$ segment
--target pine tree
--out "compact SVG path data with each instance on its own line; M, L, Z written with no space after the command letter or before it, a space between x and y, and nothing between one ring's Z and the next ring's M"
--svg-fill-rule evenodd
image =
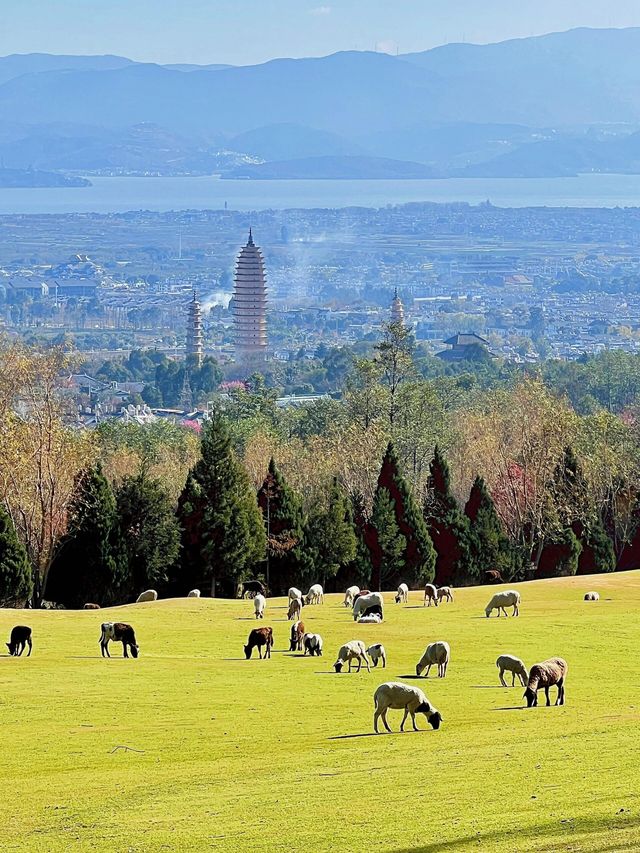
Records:
M101 465L83 470L77 477L74 494L69 508L68 527L67 532L57 547L48 576L45 597L69 607L80 607L88 601L104 604L111 604L117 601L126 570L122 563L119 544L116 503L112 489L102 471Z
M311 553L316 577L324 586L328 578L333 578L341 568L351 564L356 555L357 542L350 502L335 477L329 491L327 507L317 507L310 513L305 532L305 540Z
M204 426L201 439L201 458L191 470L179 502L179 517L182 528L182 540L189 539L187 560L197 560L199 564L198 576L210 582L211 594L215 595L218 582L231 595L238 582L253 574L255 568L264 557L265 538L263 522L246 472L232 451L228 426L220 413L216 412Z
M31 596L33 588L32 569L25 548L18 538L12 520L4 508L0 505L0 607L6 607L23 606Z
M424 520L416 503L410 488L400 471L398 458L393 444L389 442L383 459L378 479L377 489L385 489L393 502L395 513L395 520L399 531L405 541L402 564L397 579L398 583L404 581L410 584L422 585L433 580L436 560L436 553Z
M380 562L377 579L372 578L373 587L381 590L386 581L390 578L395 578L402 572L404 565L404 556L407 546L407 541L400 531L396 518L396 508L395 503L387 489L380 486L375 493L371 523L376 532L376 540L380 555Z
M136 596L145 589L165 585L169 573L178 556L180 545L180 526L167 493L159 481L140 475L135 477L125 477L116 492L116 500L120 538L127 567L126 582L128 597Z
M304 539L305 517L300 499L289 486L272 458L269 464L268 472L257 496L267 533L267 563L268 585L273 592L283 593L311 567L307 560L311 557L304 550Z
M366 516L364 496L358 492L351 494L351 506L356 535L356 551L353 564L353 576L348 586L354 582L362 588L370 588L373 574L373 567L374 559L377 559L377 571L379 571L379 562L377 544L377 540L375 536L375 530Z
M582 545L573 532L570 527L564 529L557 543L561 550L561 557L558 563L557 571L560 576L571 576L576 574L578 568L579 558L583 549Z
M504 579L512 579L523 571L523 557L505 535L492 498L482 477L477 476L473 484L464 512L470 523L471 566L473 574L478 580L483 581L485 571L498 570Z
M580 555L578 565L578 574L606 573L616 571L616 558L613 544L604 527L599 517L596 516L591 522L590 526L584 533L582 539L583 549Z
M437 445L430 466L430 474L424 506L424 517L428 531L436 551L435 579L438 585L453 583L464 584L477 573L474 569L470 527L468 518L463 514L451 492L449 466Z

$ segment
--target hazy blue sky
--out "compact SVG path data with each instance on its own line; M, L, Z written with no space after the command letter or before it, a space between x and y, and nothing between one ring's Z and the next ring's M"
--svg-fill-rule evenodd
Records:
M166 62L225 62L246 64L283 56L321 55L344 49L374 49L405 52L420 50L450 41L488 42L581 26L604 27L640 26L640 0L444 0L0 0L0 54L35 52L70 53L116 53L140 60Z

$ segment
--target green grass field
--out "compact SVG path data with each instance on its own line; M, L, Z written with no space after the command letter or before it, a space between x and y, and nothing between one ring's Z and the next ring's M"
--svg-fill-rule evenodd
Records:
M202 851L206 850L403 851L640 851L639 741L640 725L640 572L618 575L543 581L521 585L521 617L485 619L483 609L494 588L458 589L455 604L423 609L420 592L411 593L409 606L396 606L390 593L383 625L355 625L339 596L328 596L323 606L304 608L305 625L325 638L325 657L310 659L287 653L289 629L282 599L269 600L264 625L273 625L276 651L270 661L244 660L242 645L254 624L252 602L182 599L93 612L0 611L0 636L6 642L12 624L32 625L35 649L31 658L0 658L0 708L3 851ZM372 735L373 693L378 684L411 674L428 641L448 640L453 653L447 679L416 680L445 718L437 732L419 715L420 733L398 733L401 712L388 713L394 735ZM495 660L499 653L517 654L528 664L559 654L569 661L566 707L523 709L522 688L500 688ZM331 668L339 645L351 639L384 642L388 657L387 670L336 675ZM121 644L111 644L112 660L99 657L99 623L116 618L133 623L142 650L139 660L121 658ZM584 603L581 595L590 588L600 590L601 602Z

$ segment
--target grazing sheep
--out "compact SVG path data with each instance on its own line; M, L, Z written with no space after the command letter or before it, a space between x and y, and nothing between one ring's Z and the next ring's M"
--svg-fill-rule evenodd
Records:
M305 633L304 623L301 621L297 621L292 625L290 633L290 647L289 651L302 651L303 645L303 640Z
M99 640L102 656L110 657L108 646L110 641L122 642L123 648L123 657L128 658L128 649L130 649L133 658L137 658L139 653L139 647L136 641L134 630L131 625L124 623L116 623L106 622L101 624L101 636Z
M447 669L450 658L450 647L448 643L444 641L438 641L428 645L422 657L416 667L416 675L420 676L425 667L427 667L425 677L429 677L429 672L432 665L438 665L438 677L445 678Z
M504 583L501 574L498 570L486 570L484 573L485 579L486 584L499 584Z
M194 589L190 591L189 592L187 596L189 598L199 598L201 597L201 593L199 589Z
M371 614L363 615L358 620L358 624L378 624L383 621L381 616L375 612Z
M271 649L274 642L272 627L264 627L262 628L254 629L250 632L248 642L244 647L245 656L247 660L251 658L252 654L253 648L258 648L260 659L263 659L262 651L262 647L266 645L265 658L271 658Z
M137 598L136 603L152 602L158 600L158 592L152 589L150 589L141 593Z
M264 618L264 613L266 606L266 598L262 594L258 593L254 598L253 602L254 604L254 611L256 619L260 618L260 619Z
M367 615L367 611L373 606L376 606L380 608L379 615L383 616L383 598L381 593L377 592L373 592L366 595L361 595L354 600L353 611L353 617L356 622L361 615Z
M309 605L314 604L324 604L324 598L323 587L319 584L315 584L310 587L308 594L305 599L305 604Z
M249 580L240 584L238 596L240 598L252 598L259 593L266 597L267 591L264 585L259 580Z
M308 653L312 656L322 656L323 646L323 641L321 635L310 633L305 633L303 640L304 644L304 655Z
M427 606L427 600L429 608L433 602L437 608L438 604L438 598L437 591L436 587L432 584L426 584L424 594L423 606Z
M584 596L584 600L587 601L599 601L600 597L598 592L593 591L591 592L587 592Z
M374 715L374 729L378 734L378 720L380 716L387 731L391 732L387 719L387 709L404 709L404 715L400 727L400 732L404 731L404 725L408 715L411 715L414 731L418 731L415 719L415 713L423 713L434 730L438 729L443 719L440 713L429 702L423 691L418 688L398 682L388 682L379 686L374 693L375 710Z
M524 694L528 707L537 707L537 692L540 688L544 689L546 697L546 705L550 706L549 687L556 685L558 689L558 695L555 705L565 705L565 684L568 666L564 659L557 657L532 666L529 675L527 687Z
M26 645L29 647L28 656L31 656L32 646L32 629L27 626L19 625L12 628L10 636L10 642L6 644L9 650L9 656L21 656Z
M354 585L348 588L345 593L344 606L347 607L351 607L353 604L355 596L359 595L360 591L359 587Z
M374 616L378 616L381 623L383 620L383 608L379 605L375 604L368 607L362 612L360 617L358 621L363 617Z
M85 603L83 607L84 610L93 610L100 609L100 605L99 605L95 603Z
M384 646L380 643L369 646L366 651L374 667L376 668L380 659L382 662L382 667L386 669L386 654Z
M453 591L450 586L444 586L437 589L437 594L438 602L445 600L450 602L454 602Z
M288 590L288 599L291 601L299 598L302 602L303 596L302 592L298 588L293 587Z
M301 615L302 605L302 600L299 598L295 599L291 599L289 604L288 613L288 620L299 620Z
M486 618L490 617L492 610L497 609L499 618L501 609L506 617L507 616L506 607L513 606L513 616L519 616L519 606L521 598L519 592L514 590L499 592L494 595L485 608Z
M506 687L508 686L504 678L504 671L512 672L512 688L515 684L515 677L518 676L523 687L525 687L528 677L527 670L522 660L514 656L508 655L500 655L496 661L496 665L499 669L499 675L502 686Z
M362 641L356 640L347 643L340 648L336 662L333 664L336 673L340 673L345 663L349 663L349 671L350 673L353 660L358 660L358 672L360 672L363 660L366 665L370 673L370 665L365 645Z
M407 583L401 583L398 588L395 598L395 603L407 603L409 590Z

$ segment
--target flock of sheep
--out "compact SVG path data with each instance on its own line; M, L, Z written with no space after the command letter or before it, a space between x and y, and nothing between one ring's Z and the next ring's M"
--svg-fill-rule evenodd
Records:
M508 687L504 674L511 673L513 688L517 676L524 689L528 707L536 706L538 690L545 690L546 704L550 705L549 689L554 685L557 689L556 706L565 703L565 685L568 667L564 659L556 657L534 665L528 672L522 659L503 653L496 660L501 686ZM433 707L421 689L399 682L386 682L378 687L374 694L374 731L378 733L378 721L380 717L387 731L391 731L387 721L387 711L391 709L404 710L400 728L402 732L407 718L411 714L413 728L417 731L415 715L422 712L433 729L438 729L443 719L439 711ZM290 651L303 651L304 655L323 656L323 639L319 634L306 632L301 617L303 606L324 604L324 593L321 584L313 584L305 597L299 589L292 587L288 594L288 619L293 621L290 633ZM356 662L358 673L364 663L369 672L380 663L385 669L387 657L384 646L379 642L368 646L360 640L352 640L340 647L333 668L339 674L347 664L349 673ZM382 622L384 618L384 604L382 594L352 586L345 591L344 606L351 608L354 621L365 624ZM109 641L122 642L124 657L138 657L139 649L132 626L126 623L105 622L101 624L100 649L103 657L109 657ZM437 667L438 678L445 678L451 653L448 642L439 641L429 644L416 666L416 676L428 676L432 666ZM270 658L274 640L271 626L252 629L244 647L245 657L249 660L256 647L260 658ZM510 607L514 617L519 616L520 594L516 589L495 593L484 610L487 619L495 609L499 618ZM31 627L19 625L12 629L8 645L10 656L20 656L28 645L30 657L33 645ZM258 581L244 583L242 594L253 596L255 619L263 619L267 603L265 587ZM447 586L439 588L427 583L424 592L424 607L454 601L453 589ZM395 598L396 604L407 604L409 591L407 584L400 583ZM138 597L137 602L155 601L158 593L148 589ZM584 595L584 601L599 601L599 593L591 591ZM187 597L201 597L198 589L190 591ZM86 604L84 609L99 609L98 605Z

